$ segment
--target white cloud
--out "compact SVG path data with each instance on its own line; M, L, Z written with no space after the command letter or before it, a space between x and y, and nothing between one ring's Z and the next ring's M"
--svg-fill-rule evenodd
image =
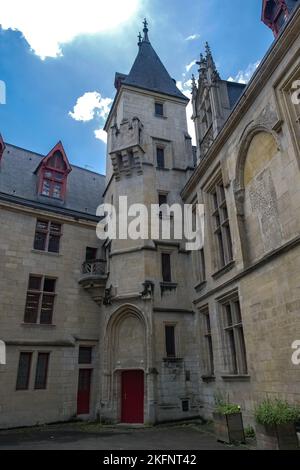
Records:
M196 40L200 38L200 34L194 34L189 36L184 40L188 41L191 41Z
M110 109L111 105L113 101L111 98L103 98L99 92L93 91L95 92L87 92L83 95L77 99L76 105L74 106L73 111L69 112L69 116L77 121L86 122L94 120L105 120L108 116ZM107 135L102 126L102 128L94 130L95 137L107 144Z
M107 133L102 129L104 128L100 128L100 129L94 131L94 132L96 139L98 139L102 141L106 144L107 142Z
M257 61L257 62L253 64L249 64L245 71L240 70L238 73L235 77L230 77L229 76L228 81L235 82L243 84L247 84L250 80L252 76L256 70L259 66L260 65L260 61Z
M115 0L112 2L105 0L78 0L71 2L67 0L1 0L1 18L0 22L3 29L11 29L21 31L33 51L44 60L47 57L56 57L62 55L61 45L70 42L77 36L81 34L92 34L113 29L122 23L130 19L137 11L142 0Z
M189 134L192 138L192 142L194 146L196 143L196 139L195 132L194 123L191 118L193 114L193 109L191 99L191 90L192 80L189 80L185 82L179 81L177 82L177 86L182 92L190 101L186 109L187 118L188 130Z
M194 59L191 63L185 66L186 71L188 72L192 69L191 68L195 66L197 61L195 60Z
M102 98L101 94L95 91L93 92L87 92L82 96L77 99L77 103L74 107L73 111L69 112L69 116L71 116L74 120L79 121L87 122L92 120L96 117L106 119L108 115L110 110L110 106L113 100L109 98Z

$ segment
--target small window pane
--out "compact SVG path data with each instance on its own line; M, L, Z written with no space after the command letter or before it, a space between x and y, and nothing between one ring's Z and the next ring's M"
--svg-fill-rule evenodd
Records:
M53 172L53 178L55 178L57 180L62 181L64 178L64 174L57 172Z
M37 227L36 225L37 230L47 231L48 229L48 223L49 222L45 221L38 220L37 223Z
M155 114L159 116L163 116L164 112L163 105L162 103L155 103Z
M48 233L42 233L38 232L35 234L34 245L34 249L37 250L41 251L45 251L46 246L47 234Z
M182 411L184 412L188 412L189 410L189 402L188 400L184 400L183 402L182 400Z
M26 304L25 309L24 322L27 323L33 323L31 324L37 323L39 307L39 303L40 295L38 292L37 294L31 293L27 293Z
M38 290L38 292L41 288L41 282L42 278L39 276L32 276L32 274L29 278L29 282L28 287L29 290Z
M19 363L18 370L17 379L16 390L27 390L29 385L30 370L31 366L32 353L20 353Z
M228 327L233 325L233 321L232 317L231 306L232 305L228 304L225 307L226 315L226 319L227 321L226 326L228 326Z
M79 364L85 364L85 365L93 363L92 362L92 348L90 347L80 347L79 350Z
M242 319L241 312L240 303L241 302L238 301L234 302L235 312L235 322L238 323L242 323Z
M160 168L165 168L165 162L164 149L162 148L157 148L157 166Z
M60 234L61 232L61 224L51 223L50 228L50 232L54 234Z
M163 281L166 282L171 282L171 265L170 254L162 253L162 273Z
M35 389L40 389L38 390L46 389L47 383L48 365L49 357L49 353L39 353L38 355L36 371L35 384Z
M61 184L55 183L53 187L53 197L57 199L60 199L61 197Z
M52 323L54 304L55 296L51 295L44 294L42 300L41 313L40 320L40 324L49 325L53 324Z
M166 349L167 357L175 357L175 327L173 326L165 326Z
M167 204L167 195L163 194L159 194L159 206L161 206Z
M54 293L55 291L56 279L53 279L45 278L44 283L44 292L49 292Z
M87 247L86 248L86 261L88 262L95 261L97 258L97 248Z
M60 241L60 236L55 236L57 235L50 234L49 239L48 252L53 253L59 253Z
M50 185L49 181L45 180L43 181L42 194L42 195L49 196L50 196Z

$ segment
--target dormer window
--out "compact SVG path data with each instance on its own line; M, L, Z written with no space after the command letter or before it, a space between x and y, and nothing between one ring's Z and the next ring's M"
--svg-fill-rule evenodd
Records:
M37 170L39 177L39 193L40 195L58 200L64 200L65 198L67 181L67 177L71 170L69 163L61 143L59 143L48 155L41 163Z
M262 20L265 24L271 28L276 38L277 37L287 20L292 10L296 4L296 2L288 2L285 0L263 0L263 7Z

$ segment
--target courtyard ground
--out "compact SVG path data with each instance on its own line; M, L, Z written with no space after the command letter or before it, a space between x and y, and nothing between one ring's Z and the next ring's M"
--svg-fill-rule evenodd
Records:
M210 425L202 425L197 422L191 423L150 427L132 428L120 426L101 426L97 424L89 424L77 423L43 426L44 427L0 431L0 450L244 450L246 446L237 447L224 445L216 441Z

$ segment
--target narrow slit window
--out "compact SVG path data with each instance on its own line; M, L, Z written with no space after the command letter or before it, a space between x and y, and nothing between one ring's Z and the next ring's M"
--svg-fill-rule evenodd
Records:
M165 325L165 334L166 348L166 352L167 358L175 358L176 356L175 334L175 326L173 325Z

